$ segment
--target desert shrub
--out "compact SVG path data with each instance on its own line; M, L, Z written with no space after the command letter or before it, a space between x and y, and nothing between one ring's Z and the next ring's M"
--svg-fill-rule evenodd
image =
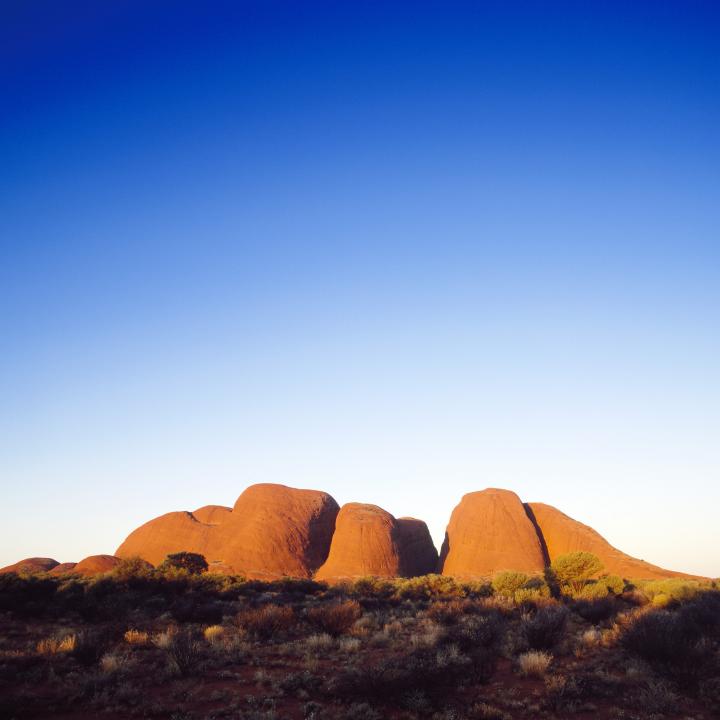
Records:
M204 556L198 553L184 552L169 554L158 568L159 572L178 571L183 570L192 575L197 575L206 572L208 568L208 564Z
M618 595L622 594L625 588L625 581L620 577L616 575L605 575L600 578L598 582L603 583L611 594Z
M210 643L215 643L222 639L224 632L223 626L218 624L214 624L209 626L204 629L203 634L204 638Z
M129 629L124 634L124 641L131 645L144 646L149 644L149 633L135 629Z
M110 575L116 580L123 583L133 583L138 580L141 581L148 580L154 577L155 571L152 565L138 556L125 558L110 571Z
M75 634L69 634L61 637L57 636L42 639L37 643L36 648L37 652L42 655L53 655L69 653L74 650L77 638Z
M504 597L513 598L518 590L525 587L531 576L521 572L512 572L508 571L498 573L493 577L492 586L495 594Z
M612 597L603 597L598 599L583 599L572 602L571 607L572 611L585 620L594 624L607 620L616 615L619 610L619 606L616 600Z
M433 574L396 581L396 594L398 598L418 600L443 597L448 598L452 597L461 598L467 594L467 588L455 581L452 577Z
M472 720L512 720L512 716L509 714L499 709L484 702L480 702L471 706L468 713L468 717Z
M166 652L169 668L173 673L186 676L192 673L198 666L202 657L201 648L192 631L188 629L183 629L165 635L163 641L157 644Z
M85 630L76 634L76 639L74 647L72 651L72 655L82 666L89 667L97 664L105 651L109 640L108 636L103 632L96 630Z
M261 640L279 639L287 635L296 623L295 613L291 607L272 604L268 604L259 608L244 610L237 614L236 618L237 624L250 635Z
M517 660L520 674L526 677L530 677L543 678L552 660L552 655L542 651L532 650L520 655Z
M588 552L574 552L557 557L551 564L552 571L560 587L569 589L570 593L574 595L580 593L591 577L601 571L603 566L598 557Z
M462 651L470 652L478 648L496 649L504 637L506 629L506 624L501 614L496 611L478 616L466 616L462 622L448 628L444 636L444 642L456 645Z
M326 693L343 701L366 702L373 706L379 702L391 705L403 705L409 697L422 693L430 701L445 699L449 689L466 677L470 664L468 658L463 657L457 650L436 652L428 649L420 649L409 653L401 658L388 658L360 667L351 667L333 677L326 686Z
M130 665L130 658L127 654L115 652L107 652L102 655L99 662L100 669L104 674L115 675L126 671Z
M437 600L431 603L427 610L427 616L434 621L443 625L456 623L465 615L474 611L476 607L471 601L454 599L452 600Z
M696 595L682 606L678 611L684 622L691 623L696 627L698 632L710 635L717 635L720 630L720 592L714 591L704 591Z
M629 652L639 657L659 673L685 685L693 685L707 668L712 657L712 650L707 640L703 637L701 629L690 616L665 610L655 610L641 614L633 619L625 629L620 638L621 645Z
M609 589L602 581L593 581L591 580L586 583L579 592L575 593L575 598L590 600L606 598L609 594Z
M658 580L643 583L639 586L643 593L654 605L662 607L672 602L680 602L688 600L695 596L701 589L700 585L697 581L671 578L670 579Z
M196 597L192 596L178 598L172 602L170 609L170 613L177 622L184 623L217 624L222 621L223 615L223 606L217 602L200 597Z
M563 635L569 612L563 605L552 605L539 608L535 613L527 615L522 618L521 625L522 632L529 647L535 650L548 650L553 648L559 641Z
M362 615L362 609L359 603L353 599L344 602L327 604L312 608L307 611L307 618L311 625L319 631L335 637L346 633Z
M44 575L19 575L15 573L2 573L0 577L0 610L12 612L23 617L36 617L41 615L47 610L54 598L58 584L58 579Z

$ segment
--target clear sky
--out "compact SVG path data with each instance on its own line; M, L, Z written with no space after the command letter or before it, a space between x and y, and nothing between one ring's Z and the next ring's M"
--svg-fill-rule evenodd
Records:
M526 501L545 501L597 529L622 550L667 567L720 576L720 10L715 2L275 2L12 2L0 6L0 481L2 492L0 565L37 554L65 561L114 551L133 527L163 512L215 503L230 505L251 482L275 482L327 490L340 502L363 501L427 520L438 545L452 509L463 493L491 486L512 488Z

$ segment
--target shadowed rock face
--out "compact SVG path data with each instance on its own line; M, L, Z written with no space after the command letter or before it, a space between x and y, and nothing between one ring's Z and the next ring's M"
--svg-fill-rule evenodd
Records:
M251 486L241 494L232 510L221 506L205 506L194 513L172 512L150 521L131 533L116 552L119 557L139 556L156 566L169 554L184 551L203 554L212 567L242 573L249 577L270 579L284 576L309 577L326 559L339 506L329 494L320 491L295 489L276 484L259 484Z
M551 506L541 503L528 503L528 507L534 517L546 544L550 563L559 556L576 551L585 551L595 554L604 565L603 572L618 575L625 578L646 579L656 579L672 577L693 577L684 574L664 569L628 555L615 548L593 529L573 519Z
M401 574L406 577L411 577L423 575L435 572L438 564L438 553L433 542L428 528L425 522L414 518L404 517L397 520L399 543L401 550Z
M26 573L47 572L58 566L59 562L51 558L46 558L34 557L32 558L27 558L18 562L0 569L0 573L16 572L19 573Z
M439 567L442 574L460 577L486 577L503 570L513 570L534 573L541 573L545 567L545 559L540 539L519 497L514 492L498 489L488 489L483 491L466 494L452 513L441 552Z

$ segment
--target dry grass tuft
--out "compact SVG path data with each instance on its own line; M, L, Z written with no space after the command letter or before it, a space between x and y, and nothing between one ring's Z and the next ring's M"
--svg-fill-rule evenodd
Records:
M149 633L135 629L130 629L125 632L124 637L125 642L131 645L141 646L145 646L149 644L150 640Z
M518 665L521 676L532 677L543 678L552 661L552 655L548 653L540 651L529 651L522 654L518 657Z
M38 653L44 655L55 655L73 652L77 644L77 637L74 633L61 638L55 637L46 638L38 642L36 648Z

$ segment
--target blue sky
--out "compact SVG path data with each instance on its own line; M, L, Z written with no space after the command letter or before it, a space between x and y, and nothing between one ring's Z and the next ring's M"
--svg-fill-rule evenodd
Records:
M548 502L596 528L621 549L661 565L720 576L720 422L720 61L716 45L720 14L711 2L543 3L15 2L0 9L0 421L0 475L4 508L0 565L34 554L74 561L90 553L113 552L131 529L158 513L216 502L229 505L253 481L329 490L339 502L365 501L427 520L438 545L452 509L463 493L491 486L514 488L524 500Z

